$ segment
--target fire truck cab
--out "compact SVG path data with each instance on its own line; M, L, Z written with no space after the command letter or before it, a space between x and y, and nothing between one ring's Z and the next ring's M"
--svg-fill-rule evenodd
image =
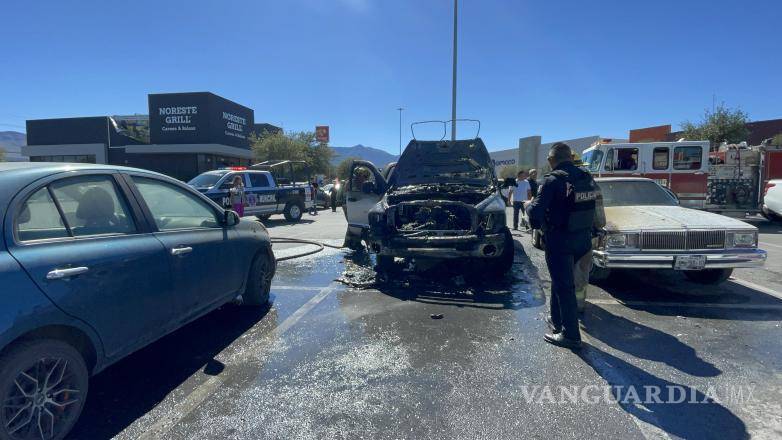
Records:
M706 209L709 168L709 141L683 141L676 142L626 143L596 144L583 152L581 159L590 172L597 177L643 177L652 179L661 185L671 190L678 197L681 206L699 209Z

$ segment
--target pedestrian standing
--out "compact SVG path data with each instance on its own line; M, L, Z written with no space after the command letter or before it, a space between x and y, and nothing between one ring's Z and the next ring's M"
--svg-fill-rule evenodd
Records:
M244 208L247 201L243 181L242 175L238 175L234 177L232 182L232 186L229 191L229 196L231 207L241 218L244 214Z
M582 257L592 249L592 237L595 229L602 229L604 225L604 215L598 215L598 199L601 199L599 188L590 174L574 165L570 147L564 143L555 143L549 152L548 161L553 171L546 175L537 196L528 206L527 213L532 227L544 231L546 262L551 278L550 313L546 320L551 328L544 336L545 341L555 345L570 348L579 348L581 344L574 279L574 266Z
M513 210L513 230L518 230L519 216L519 211L525 208L523 203L531 198L531 193L526 171L522 170L517 173L516 185L511 192L510 197Z
M538 192L537 173L537 169L529 169L528 176L527 180L530 186L531 198L536 197Z
M310 214L313 215L318 215L317 203L318 199L318 190L319 186L316 179L311 182L313 197L313 201L312 208Z
M338 191L340 190L341 186L338 176L334 180L333 185L330 192L330 199L332 212L336 212L336 209L338 197Z

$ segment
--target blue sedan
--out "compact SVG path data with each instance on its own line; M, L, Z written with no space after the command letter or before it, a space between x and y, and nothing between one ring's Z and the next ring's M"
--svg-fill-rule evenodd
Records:
M270 285L276 266L267 231L261 223L241 221L233 211L226 211L187 185L157 173L129 168L84 164L0 163L0 391L0 439L62 439L78 418L86 399L89 376L170 332L238 297L247 305L262 306L268 302Z

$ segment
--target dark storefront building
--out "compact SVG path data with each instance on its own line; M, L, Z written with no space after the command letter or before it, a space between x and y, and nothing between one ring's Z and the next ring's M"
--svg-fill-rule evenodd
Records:
M149 115L111 116L33 120L27 120L27 145L22 151L33 161L51 161L101 163L129 166L157 171L185 181L205 171L226 166L245 166L251 163L250 135L256 130L253 110L209 92L149 94Z

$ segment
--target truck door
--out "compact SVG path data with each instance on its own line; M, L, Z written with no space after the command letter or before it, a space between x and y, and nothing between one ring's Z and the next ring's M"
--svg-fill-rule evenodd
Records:
M386 190L386 181L374 165L369 161L356 160L351 164L349 178L345 186L345 204L343 205L348 223L348 233L359 238L368 225L368 211L379 202Z
M642 154L642 176L654 180L663 187L670 189L671 181L671 147L667 145L656 145L642 151L649 154Z
M708 180L708 147L702 144L678 145L672 146L671 174L670 189L676 193L682 206L692 208L701 209L705 208Z
M275 214L277 201L275 188L272 186L270 176L262 172L248 172L249 185L247 189L247 198L248 210L251 215Z

